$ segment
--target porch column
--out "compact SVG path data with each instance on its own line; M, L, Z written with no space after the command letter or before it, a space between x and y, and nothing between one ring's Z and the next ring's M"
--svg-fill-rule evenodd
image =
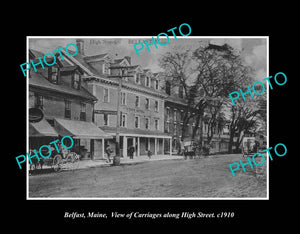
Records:
M136 144L136 137L133 137L133 146L135 150L134 151L133 157L134 156L136 156L136 146L135 148Z
M140 154L140 137L137 137L137 155L139 158Z
M123 156L124 158L127 157L127 137L125 136L123 136Z
M154 141L154 155L157 156L157 139L155 136Z
M105 157L105 145L104 138L102 138L102 154L101 158L104 159Z
M162 142L162 153L164 156L164 151L165 147L164 149L165 145L164 146L165 139L163 137Z
M170 156L172 156L172 138L170 138L169 141L169 146Z
M90 142L90 149L91 159L94 160L95 159L95 155L94 151L95 153L94 148L94 139L91 139Z

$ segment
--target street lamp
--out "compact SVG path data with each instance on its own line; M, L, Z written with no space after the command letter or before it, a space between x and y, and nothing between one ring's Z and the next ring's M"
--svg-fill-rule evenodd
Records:
M132 77L134 76L125 74L125 71L128 69L132 68L132 66L112 66L114 67L109 67L111 70L116 69L120 69L121 73L118 75L111 75L108 77L113 78L118 78L118 88L117 93L118 91L117 98L117 109L116 128L116 136L115 149L116 155L113 159L113 165L115 166L120 165L120 129L119 131L120 123L120 96L122 85L122 81L123 77Z

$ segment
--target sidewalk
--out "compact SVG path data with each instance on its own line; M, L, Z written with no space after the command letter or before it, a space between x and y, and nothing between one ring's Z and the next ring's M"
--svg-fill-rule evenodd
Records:
M135 157L132 159L128 158L130 157L122 158L121 156L120 165L125 165L141 163L146 162L156 161L165 160L174 160L183 159L183 157L181 156L175 155L171 156L167 155L159 155L155 156L151 156L150 160L148 156L143 156ZM112 166L113 159L112 158L110 163L103 159L99 159L101 160L84 160L79 162L79 165L77 169L82 169L94 167L105 166Z

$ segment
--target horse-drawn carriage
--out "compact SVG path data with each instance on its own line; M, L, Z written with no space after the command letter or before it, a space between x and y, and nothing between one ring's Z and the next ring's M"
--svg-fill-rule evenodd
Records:
M184 142L183 143L184 148L183 152L184 158L187 159L189 157L191 159L195 157L196 156L196 152L197 148L195 144L194 145L193 141L186 141Z
M242 151L243 157L250 155L254 155L252 154L257 153L258 149L258 144L255 137L243 137L242 144Z
M60 153L56 154L50 154L52 155L48 158L42 158L41 156L39 161L36 157L34 157L30 160L34 163L30 164L30 170L33 171L37 169L42 169L44 165L46 167L51 168L56 172L60 171L62 168L69 169L73 170L78 168L79 162L79 156L78 154L67 149L61 149ZM42 150L42 154L44 155L48 155L49 154L48 150ZM34 154L33 150L29 150L29 154L32 155ZM52 153L54 152L53 150Z

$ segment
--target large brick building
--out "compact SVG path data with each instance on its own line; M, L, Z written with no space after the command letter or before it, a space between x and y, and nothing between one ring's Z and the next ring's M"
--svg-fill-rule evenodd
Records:
M186 103L183 97L183 90L179 87L172 87L172 84L167 82L161 73L154 73L137 64L132 64L129 56L117 58L108 53L85 56L83 40L79 39L76 43L79 51L75 56L71 57L62 49L63 61L57 52L57 63L53 66L43 69L39 68L38 72L30 71L29 86L29 107L38 107L42 109L46 118L39 124L29 124L30 134L30 147L37 148L36 145L49 143L49 138L56 138L65 135L71 135L75 141L75 149L83 155L96 159L102 159L106 157L104 149L108 143L114 151L116 136L118 96L120 113L118 126L120 138L121 155L127 158L129 145L135 148L134 156L146 155L150 150L154 155L179 152L182 144L181 140L183 135L182 128L185 128L184 139L190 139L196 123L193 118L183 127L183 117L186 111ZM225 128L217 128L211 142L211 153L227 151L229 135ZM38 51L30 50L29 57L33 60L44 55ZM203 120L203 143L206 144L207 123ZM122 75L122 82L119 93L119 80ZM199 140L199 130L195 136L195 140Z
M93 113L94 105L97 100L87 89L82 86L82 70L76 65L72 66L63 61L59 61L53 66L42 69L40 65L35 72L32 68L29 72L29 97L28 108L36 107L42 110L44 114L43 120L37 123L29 123L29 148L37 148L44 144L48 144L53 140L66 135L74 137L74 146L72 150L78 153L83 157L94 157L94 140L100 140L104 143L104 138L112 138L93 123ZM29 50L29 58L37 63L36 58L45 56L42 53L34 50Z
M105 145L109 144L113 150L114 148L116 133L117 116L116 116L118 97L118 88L121 69L118 67L127 67L126 72L127 76L122 77L122 83L119 102L120 114L119 130L121 154L124 158L128 156L127 149L131 146L135 147L135 156L146 155L150 150L154 155L163 154L166 142L171 140L170 136L164 133L164 99L166 96L160 89L161 86L160 81L152 72L137 65L132 65L130 57L127 56L120 59L112 58L111 54L101 54L90 56L85 55L83 49L83 40L77 40L77 45L79 52L75 57L66 57L66 62L72 66L76 65L83 71L82 80L82 85L99 100L94 105L93 115L95 124L113 137L114 139L106 141ZM102 147L100 141L95 140L94 151ZM95 154L99 158L105 157L100 151Z

